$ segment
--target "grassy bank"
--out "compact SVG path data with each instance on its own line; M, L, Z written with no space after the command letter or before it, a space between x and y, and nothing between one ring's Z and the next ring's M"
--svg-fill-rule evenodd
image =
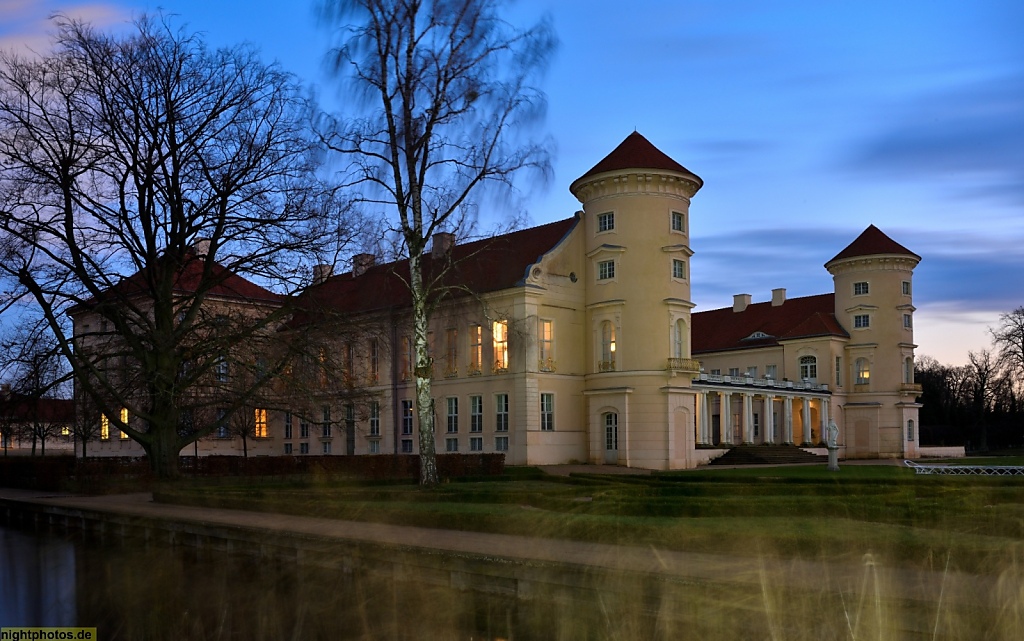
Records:
M822 467L782 467L657 474L648 477L579 475L567 478L551 477L529 468L514 469L499 480L452 482L429 491L410 484L343 484L327 478L193 486L159 491L159 501L448 529L502 533L727 554L793 557L847 556L854 558L869 552L893 565L931 567L939 560L954 559L957 568L984 572L1001 555L1019 546L1024 537L1024 480L1010 477L923 477L896 466L844 466L839 473L829 473Z

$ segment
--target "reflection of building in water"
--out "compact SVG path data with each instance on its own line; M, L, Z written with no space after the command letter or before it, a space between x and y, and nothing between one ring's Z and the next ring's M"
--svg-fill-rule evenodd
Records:
M23 532L0 527L0 626L37 627L66 627L78 625L75 583L76 579L76 566L74 545L62 539L36 537Z
M829 421L835 419L846 457L914 456L919 389L913 381L912 273L920 258L871 226L825 265L834 278L833 292L787 300L785 288L773 290L770 301L754 303L749 294L737 295L733 307L696 313L691 294L690 202L704 181L635 132L569 187L584 207L571 218L484 240L462 242L452 233L438 233L425 263L426 277L442 286L427 340L431 354L438 450L442 452L504 452L510 464L607 463L657 469L691 468L735 443L820 444ZM309 331L323 342L313 367L332 368L335 375L310 378L307 397L276 408L254 408L261 431L250 451L280 454L361 454L417 452L413 347L405 262L378 264L371 254L355 256L352 271L335 275L320 267L285 331ZM204 451L239 452L240 440L224 433ZM109 436L90 452L123 454L138 446L113 443ZM370 396L352 396L353 389L366 389Z

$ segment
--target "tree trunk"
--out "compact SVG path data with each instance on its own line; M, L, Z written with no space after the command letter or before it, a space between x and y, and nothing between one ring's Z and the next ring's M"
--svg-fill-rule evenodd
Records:
M418 424L420 472L419 482L421 486L430 487L436 486L439 482L436 462L434 402L432 396L432 365L428 342L429 316L425 292L422 281L421 262L421 254L410 251L410 283L413 307L413 326L416 362L415 375L416 401Z
M179 457L180 446L175 433L169 430L157 430L150 441L143 444L149 458L152 469L157 478L163 480L180 478Z

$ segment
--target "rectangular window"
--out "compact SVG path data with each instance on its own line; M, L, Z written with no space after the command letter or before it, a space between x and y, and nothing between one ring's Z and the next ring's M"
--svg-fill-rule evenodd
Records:
M300 438L304 439L309 438L309 425L308 420L304 417L300 417L299 424Z
M470 452L483 452L483 437L470 437Z
M291 412L284 412L284 439L289 440L293 438L293 429L292 416Z
M554 431L554 393L541 393L540 398L540 407L541 429L544 431Z
M411 435L413 431L413 404L412 400L402 400L401 403L402 414L401 421L402 419L401 427L403 435Z
M402 439L401 444L401 452L404 453L409 454L413 453L413 443L412 439Z
M471 421L470 430L472 432L482 432L483 426L483 411L482 396L475 395L470 397L471 411L470 417Z
M267 410L264 408L254 408L254 437L259 438L265 438L268 436L267 421Z
M120 412L120 416L121 423L127 426L129 421L129 413L127 408L121 408ZM119 430L119 438L122 440L128 439L128 435L123 431Z
M354 369L355 351L354 346L351 342L344 344L344 355L343 370L344 382L348 385L352 385L354 382Z
M304 455L309 453L309 443L304 442L299 444L299 453Z
M369 409L369 435L372 437L380 436L380 405L378 401L371 401Z
M369 382L376 385L379 381L379 372L380 352L378 339L374 338L370 340L369 349Z
M739 377L740 375L740 369L738 368L729 368L729 373L727 374L731 377Z
M401 339L402 350L401 353L401 380L406 381L411 380L415 367L415 355L411 338L406 336Z
M470 352L469 375L479 375L482 371L482 327L479 325L471 325L469 329L470 337Z
M721 369L716 368L712 368L710 372L711 375L717 376L721 375Z
M458 351L457 346L458 336L457 329L450 328L446 330L445 370L443 374L447 377L457 376L458 372Z
M842 361L841 357L835 357L835 384L838 388L842 386Z
M903 314L903 327L908 329L912 328L912 314Z
M494 373L501 373L507 371L508 367L508 323L505 319L493 322L492 333L493 339Z
M284 444L284 454L287 455L292 455L293 453L293 446L291 443L288 443Z
M458 452L458 438L446 438L445 440L446 452L451 453Z
M101 440L109 440L110 436L109 418L105 415L101 415L100 426L101 424L100 435Z
M615 264L614 260L609 260L607 261L600 261L598 264L598 280L607 280L615 277Z
M867 295L869 292L869 283L865 281L860 282L854 282L854 295Z
M368 450L369 454L381 454L381 444L379 440L372 440L369 442L369 446Z
M673 259L672 266L672 274L673 278L680 279L686 279L685 261L677 259Z
M768 379L777 380L777 365L767 365L765 371L765 377Z
M538 329L539 333L538 340L538 347L539 367L540 371L549 372L554 371L553 338L553 321L544 319L540 319Z
M508 451L508 436L499 436L495 438L495 451L502 452Z
M682 212L673 211L671 214L671 229L675 232L685 232L685 218Z
M746 371L746 377L757 378L758 368L757 366L749 366Z
M215 378L217 382L228 382L230 376L228 359L223 355L218 355L215 365Z
M323 441L322 444L322 454L326 455L331 454L332 441Z
M496 419L495 428L497 432L507 432L509 425L509 402L507 394L495 394L495 417Z
M854 328L868 328L870 325L870 316L866 314L854 315Z
M322 408L322 438L328 438L332 436L331 410L329 405L324 405Z
M598 232L603 232L613 230L615 222L613 212L608 212L597 215L598 225Z
M446 399L447 411L447 433L458 433L458 397L449 397Z
M911 296L911 283L908 281L902 281L902 294L906 296Z

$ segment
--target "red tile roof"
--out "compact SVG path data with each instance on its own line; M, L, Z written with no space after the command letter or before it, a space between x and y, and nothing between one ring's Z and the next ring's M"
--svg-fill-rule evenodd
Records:
M451 266L441 277L441 286L453 297L497 291L521 285L525 281L527 269L558 244L578 222L577 216L568 219L469 243L454 245L450 251L450 259L434 259L428 251L422 260L426 282L444 266ZM379 311L391 308L408 308L412 302L407 284L409 272L408 260L372 266L356 277L350 272L333 276L320 285L308 288L300 297L292 325L301 325L324 313L359 313Z
M665 170L687 174L693 178L699 186L703 186L703 180L694 174L656 147L640 134L635 131L628 136L611 152L588 171L575 181L574 185L583 179L601 173L629 169L646 169Z
M24 423L35 421L50 423L63 423L70 424L74 418L74 401L69 399L35 398L12 391L6 398L0 397L0 420Z
M742 312L734 312L732 307L696 313L692 315L692 354L778 345L780 341L821 336L833 336L848 337L848 333L836 319L834 313L834 293L787 299L782 305L772 306L771 301L751 304ZM761 338L751 338L758 331L768 336Z
M872 224L851 243L828 262L826 266L836 261L863 256L892 254L910 256L920 261L922 258L893 240Z

